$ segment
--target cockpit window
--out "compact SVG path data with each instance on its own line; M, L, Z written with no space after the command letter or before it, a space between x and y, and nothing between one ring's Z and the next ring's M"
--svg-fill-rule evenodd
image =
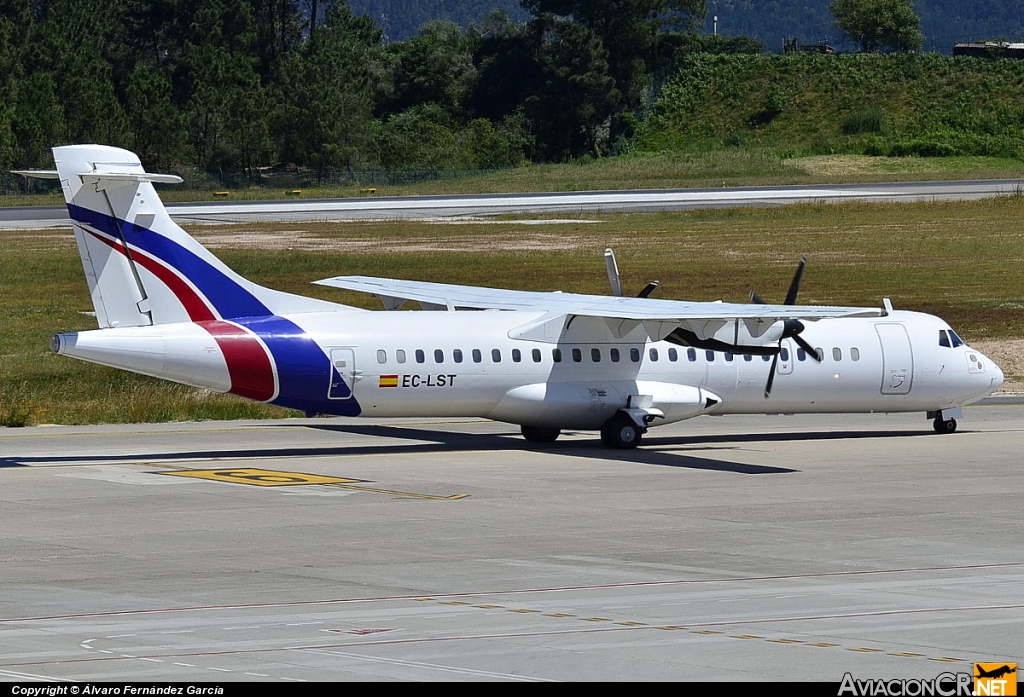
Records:
M949 333L953 348L965 345L965 342L950 328Z
M950 348L951 346L946 330L939 330L939 346L944 347Z

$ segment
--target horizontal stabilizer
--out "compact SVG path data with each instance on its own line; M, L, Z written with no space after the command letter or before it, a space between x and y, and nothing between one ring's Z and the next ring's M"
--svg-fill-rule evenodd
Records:
M29 178L44 179L59 179L59 172L56 170L10 170L11 173Z
M91 171L93 172L81 173L79 175L84 183L97 183L104 180L131 182L144 182L173 184L182 183L182 178L176 175L172 175L140 172L123 172L101 171Z

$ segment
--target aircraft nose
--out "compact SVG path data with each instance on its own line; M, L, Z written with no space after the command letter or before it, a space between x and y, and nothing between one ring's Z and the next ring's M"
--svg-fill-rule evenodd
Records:
M982 381L986 382L990 394L998 390L1002 385L1004 381L1004 374L1001 368L992 359L985 355L972 350L976 355L975 360L978 362L974 365L984 365L984 369L979 372L978 376Z
M1002 370L995 362L988 358L993 374L991 380L991 385L993 392L999 389L1002 385L1004 381L1004 374Z

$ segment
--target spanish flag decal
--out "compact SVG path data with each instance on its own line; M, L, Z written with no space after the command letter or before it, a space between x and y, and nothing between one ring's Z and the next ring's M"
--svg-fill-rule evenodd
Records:
M379 388L392 387L398 387L398 375L381 375L379 379Z

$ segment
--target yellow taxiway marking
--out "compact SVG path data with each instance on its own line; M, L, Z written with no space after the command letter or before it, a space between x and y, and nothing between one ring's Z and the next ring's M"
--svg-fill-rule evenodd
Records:
M683 626L673 625L654 625L636 621L616 620L600 617L585 617L567 613L545 612L536 609L518 608L507 608L503 606L487 604L478 604L471 607L482 609L503 609L509 612L525 614L536 614L546 617L565 619L574 619L587 622L611 622L618 626L632 628L641 628L676 631L685 631L700 635L718 635L724 637L751 640L757 640L786 645L796 645L829 648L839 647L852 652L869 653L885 653L884 649L865 647L844 647L839 644L824 642L814 642L785 638L771 638L759 635L726 635L724 632L706 629L689 629ZM432 602L454 606L470 604L465 602L440 600L436 598L423 597L414 599L423 602ZM909 652L887 652L888 656L911 658L925 658L924 654ZM931 657L927 660L946 662L967 662L966 659L947 657Z
M467 493L448 496L432 495L371 487L360 485L366 480L318 475L305 473L267 470L258 468L224 468L203 470L161 465L173 470L160 472L156 474L187 477L232 483L269 487L282 486L321 485L373 493L380 493L398 496L431 500L457 500L467 497Z
M224 468L220 469L198 470L187 469L158 473L163 475L189 477L217 481L260 486L284 486L334 484L353 484L364 480L334 477L302 473L266 470L257 468Z
M446 501L466 498L469 494L457 494L448 496L432 495L369 487L339 482L340 483L328 483L325 485L334 487L366 492L387 494L411 498L415 498ZM350 480L353 481L361 481L359 480Z

